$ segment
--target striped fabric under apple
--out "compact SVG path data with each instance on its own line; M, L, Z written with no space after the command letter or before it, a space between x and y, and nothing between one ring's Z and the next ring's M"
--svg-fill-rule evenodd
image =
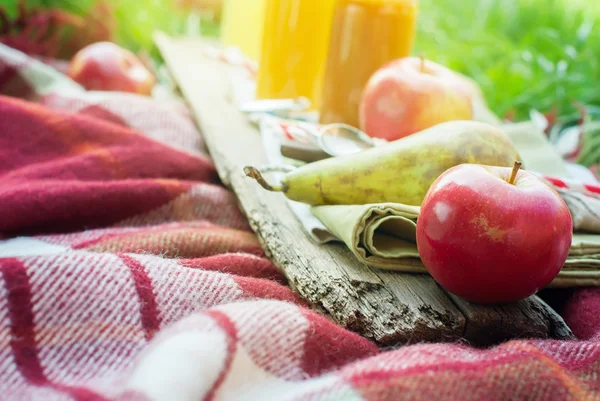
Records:
M549 182L555 187L568 190L575 192L581 193L588 196L600 199L600 185L587 184L577 180L572 180L554 177L538 173L535 173L537 176L542 178Z

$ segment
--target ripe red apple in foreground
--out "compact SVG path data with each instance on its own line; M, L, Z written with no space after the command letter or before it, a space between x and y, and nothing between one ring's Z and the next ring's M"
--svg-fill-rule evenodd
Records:
M406 57L391 62L383 66L372 75L363 91L359 107L359 117L361 129L372 137L393 141L441 123L454 120L469 120L473 118L472 87L466 80L451 70L434 62L415 57Z
M72 58L68 71L68 76L88 90L117 91L136 93L142 95L150 95L155 83L155 77L133 53L111 42L97 42L82 49Z
M423 262L430 274L443 288L471 302L483 304L498 304L514 302L532 295L549 284L557 275L564 264L571 246L573 225L571 214L565 202L556 191L538 177L524 170L519 170L520 164L516 163L514 168L464 164L449 169L432 184L422 204L417 224L417 246Z

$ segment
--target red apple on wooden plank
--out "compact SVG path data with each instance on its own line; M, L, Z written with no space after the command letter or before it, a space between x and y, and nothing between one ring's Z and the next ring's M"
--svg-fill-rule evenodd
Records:
M393 141L441 123L454 120L469 120L473 118L473 106L471 96L473 89L458 74L443 66L428 60L415 57L406 57L388 63L373 74L364 89L359 108L359 118L361 127L369 136Z
M68 71L68 76L88 90L111 91L118 91L134 93L142 95L150 95L156 81L154 76L133 53L111 42L97 42L80 50L71 60Z
M573 222L569 209L558 193L545 182L533 174L519 169L520 164L516 163L514 168L463 164L447 170L431 186L423 202L417 224L417 246L424 265L435 280L448 291L471 302L482 304L500 304L514 302L532 295L549 284L557 275L567 259L572 240Z

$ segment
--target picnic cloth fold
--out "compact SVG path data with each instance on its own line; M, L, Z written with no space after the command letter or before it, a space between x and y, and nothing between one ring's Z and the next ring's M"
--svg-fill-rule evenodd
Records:
M10 87L11 97L0 96L0 258L0 392L2 400L102 400L127 401L248 400L465 400L599 400L600 316L600 289L583 289L549 298L578 337L578 341L527 340L511 341L486 349L475 349L464 343L415 344L384 350L316 313L291 291L283 274L265 258L232 193L218 183L212 163L203 150L192 120L176 105L125 94L62 91L58 81L42 87L55 89L35 96L39 64L24 61L17 68L0 52L4 76L0 81L0 94Z

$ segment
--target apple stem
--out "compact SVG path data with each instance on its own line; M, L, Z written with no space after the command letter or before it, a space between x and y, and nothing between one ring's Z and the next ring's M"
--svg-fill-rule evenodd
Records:
M511 176L509 182L512 186L513 185L519 170L522 166L522 162L518 161L515 161Z
M420 62L420 68L421 72L425 72L425 59L423 54L421 53L419 57L420 57L421 64Z

